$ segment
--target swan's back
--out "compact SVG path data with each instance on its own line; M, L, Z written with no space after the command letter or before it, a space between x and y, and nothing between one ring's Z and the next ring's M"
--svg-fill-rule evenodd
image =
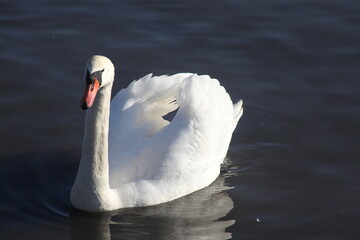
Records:
M207 75L200 76L188 73L175 74L177 75L154 77L148 75L130 84L128 88L122 90L116 95L111 104L110 126L109 133L109 151L110 183L111 187L118 190L120 195L131 193L131 196L124 196L122 200L125 206L151 205L172 200L207 186L217 178L221 165L228 149L232 134L242 113L242 102L240 101L234 105L225 90L216 79L212 79ZM171 123L163 119L164 115L179 108Z

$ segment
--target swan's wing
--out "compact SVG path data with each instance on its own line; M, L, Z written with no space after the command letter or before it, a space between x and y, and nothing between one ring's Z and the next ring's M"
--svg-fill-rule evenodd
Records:
M172 191L167 198L172 198L179 194L185 194L207 186L218 176L220 165L224 158L228 148L232 133L242 113L242 102L237 103L234 107L229 96L216 79L212 79L208 76L200 76L193 74L178 74L171 76L152 77L148 75L132 84L126 89L121 91L114 99L111 105L109 148L111 186L116 187L128 182L145 181L155 181ZM161 117L169 112L175 110L179 105L179 110L170 124ZM169 188L168 183L176 187Z
M133 166L134 160L144 147L145 143L156 133L170 123L161 117L177 109L178 105L176 99L176 95L183 80L192 74L188 73L182 73L170 76L153 76L149 74L138 80L133 81L126 89L122 89L113 99L111 103L110 110L109 143L109 153L110 175L117 176L115 182L118 183L138 178L139 172ZM128 174L122 174L127 168L129 168ZM152 162L150 158L148 162Z
M113 131L117 131L115 133L122 136L125 130L138 131L141 136L151 136L169 123L161 117L177 109L176 95L180 85L185 78L191 75L190 73L182 73L170 76L154 76L153 78L151 73L138 80L133 81L126 89L123 89L116 95L111 103L111 112L110 123Z
M231 138L234 129L242 113L242 102L240 101L234 106L228 94L218 81L207 76L191 75L182 82L178 92L177 98L179 109L172 122L165 128L160 131L154 138L163 144L168 143L169 150L167 151L166 156L160 165L163 178L171 178L175 180L174 176L179 176L179 178L188 179L189 185L203 187L211 183L205 181L213 181L219 173L220 165L225 157Z

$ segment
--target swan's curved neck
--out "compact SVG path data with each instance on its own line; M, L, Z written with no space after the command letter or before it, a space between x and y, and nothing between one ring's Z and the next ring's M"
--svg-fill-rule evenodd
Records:
M106 209L109 195L111 191L109 184L108 142L109 120L110 113L111 84L100 89L97 94L96 99L92 107L87 110L81 160L77 175L71 194L73 204L81 205L76 207L88 210L97 209Z
M84 138L83 142L81 162L79 171L85 170L83 174L87 174L86 179L91 186L104 187L108 187L109 183L108 178L108 141L109 119L110 110L109 112L111 92L111 88L108 87L100 89L95 100L93 107L87 110L85 122Z

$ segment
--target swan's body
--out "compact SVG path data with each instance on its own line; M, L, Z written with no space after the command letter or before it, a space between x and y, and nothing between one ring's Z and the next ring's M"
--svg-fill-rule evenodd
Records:
M225 90L218 81L207 76L199 76L195 74L183 73L170 76L153 77L149 75L131 83L126 89L122 89L114 98L110 105L112 83L114 78L114 68L110 60L101 56L93 56L87 63L87 86L83 101L83 108L92 107L88 111L86 117L84 138L81 161L76 179L71 194L71 203L77 208L89 211L103 211L121 208L153 205L173 200L205 187L212 183L217 177L220 171L220 166L226 154L233 132L242 113L242 100L234 105ZM163 115L180 108L171 123L163 119Z

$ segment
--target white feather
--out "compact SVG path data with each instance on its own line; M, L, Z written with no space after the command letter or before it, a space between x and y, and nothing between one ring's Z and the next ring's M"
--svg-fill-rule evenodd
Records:
M180 73L172 76L153 76L149 74L138 80L131 83L126 89L122 89L114 98L111 103L110 112L108 151L110 196L117 199L101 205L100 210L108 210L125 207L144 206L167 202L191 193L207 186L213 182L219 174L221 165L228 149L232 134L242 113L242 100L233 105L229 95L216 79L213 79L206 75L199 75L188 73ZM177 112L171 123L162 117L178 108ZM95 205L90 207L84 207L97 209Z

